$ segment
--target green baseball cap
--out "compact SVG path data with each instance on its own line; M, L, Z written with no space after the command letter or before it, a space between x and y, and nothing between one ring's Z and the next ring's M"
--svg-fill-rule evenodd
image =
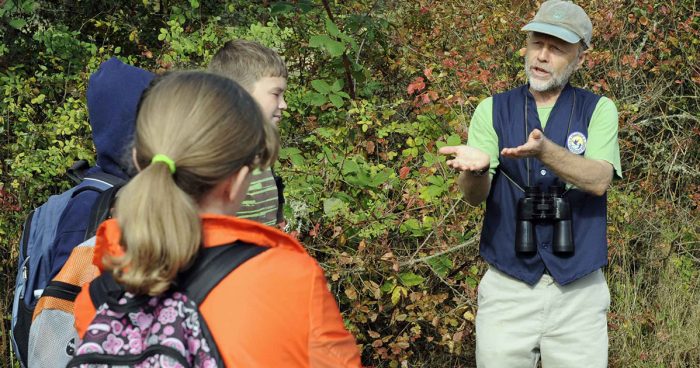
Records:
M583 41L586 47L590 47L592 32L592 22L583 9L570 1L560 0L549 0L542 3L533 20L522 28L523 31L528 31L537 32L553 36L573 44Z

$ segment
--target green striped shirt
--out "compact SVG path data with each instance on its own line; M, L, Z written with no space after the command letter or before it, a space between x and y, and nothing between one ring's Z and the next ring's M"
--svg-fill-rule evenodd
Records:
M246 195L236 216L242 218L253 220L270 226L274 226L283 220L277 218L280 204L279 202L278 189L271 170L269 168L263 171L256 169L251 175L251 182Z

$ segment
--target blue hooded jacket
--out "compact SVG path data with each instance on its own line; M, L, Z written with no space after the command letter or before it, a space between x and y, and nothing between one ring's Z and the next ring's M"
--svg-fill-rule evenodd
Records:
M154 77L153 73L123 63L116 58L111 58L101 64L98 70L90 76L87 92L87 105L94 144L97 152L96 166L89 169L86 174L106 173L124 179L128 179L126 164L129 155L128 148L135 130L136 111L141 95ZM69 201L59 221L53 247L54 251L51 263L51 279L59 272L74 247L84 240L88 225L91 210L99 195L96 191L86 190L79 193Z

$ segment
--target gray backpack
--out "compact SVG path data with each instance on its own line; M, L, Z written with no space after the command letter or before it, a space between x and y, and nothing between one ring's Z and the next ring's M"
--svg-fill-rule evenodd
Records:
M79 184L60 194L51 196L45 203L31 212L25 221L19 249L18 265L12 310L11 329L11 338L15 354L23 367L27 367L27 357L30 329L37 300L41 297L50 281L51 272L53 267L52 261L54 252L52 248L57 232L58 222L71 199L81 192L88 190L101 193L115 185L121 185L125 180L104 173L83 177Z

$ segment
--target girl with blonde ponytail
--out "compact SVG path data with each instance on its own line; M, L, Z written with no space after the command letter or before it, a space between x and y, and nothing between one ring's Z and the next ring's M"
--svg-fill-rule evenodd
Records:
M138 117L133 149L135 164L141 171L123 190L116 204L116 216L123 232L122 244L125 248L125 256L107 260L118 279L131 293L155 295L167 290L175 276L193 259L201 243L201 230L198 204L215 185L242 170L246 172L259 166L267 167L276 158L278 141L276 129L264 121L254 101L243 89L222 78L216 78L208 74L191 72L163 78L144 98ZM164 157L166 162L152 160L157 156Z
M239 241L269 248L224 277L198 306L226 366L255 367L264 366L307 367L360 367L359 354L353 337L345 329L335 301L329 291L322 270L297 241L277 229L251 221L234 217L247 190L250 172L257 168L266 168L276 160L279 144L277 128L263 117L257 104L243 88L228 78L202 72L176 72L165 77L144 95L138 115L133 147L134 163L139 172L121 191L115 207L116 217L102 224L98 230L95 249L95 264L102 270L112 273L116 281L132 294L156 296L170 289L180 273L187 270L202 247L235 246ZM96 313L86 285L75 303L76 327L81 337Z

